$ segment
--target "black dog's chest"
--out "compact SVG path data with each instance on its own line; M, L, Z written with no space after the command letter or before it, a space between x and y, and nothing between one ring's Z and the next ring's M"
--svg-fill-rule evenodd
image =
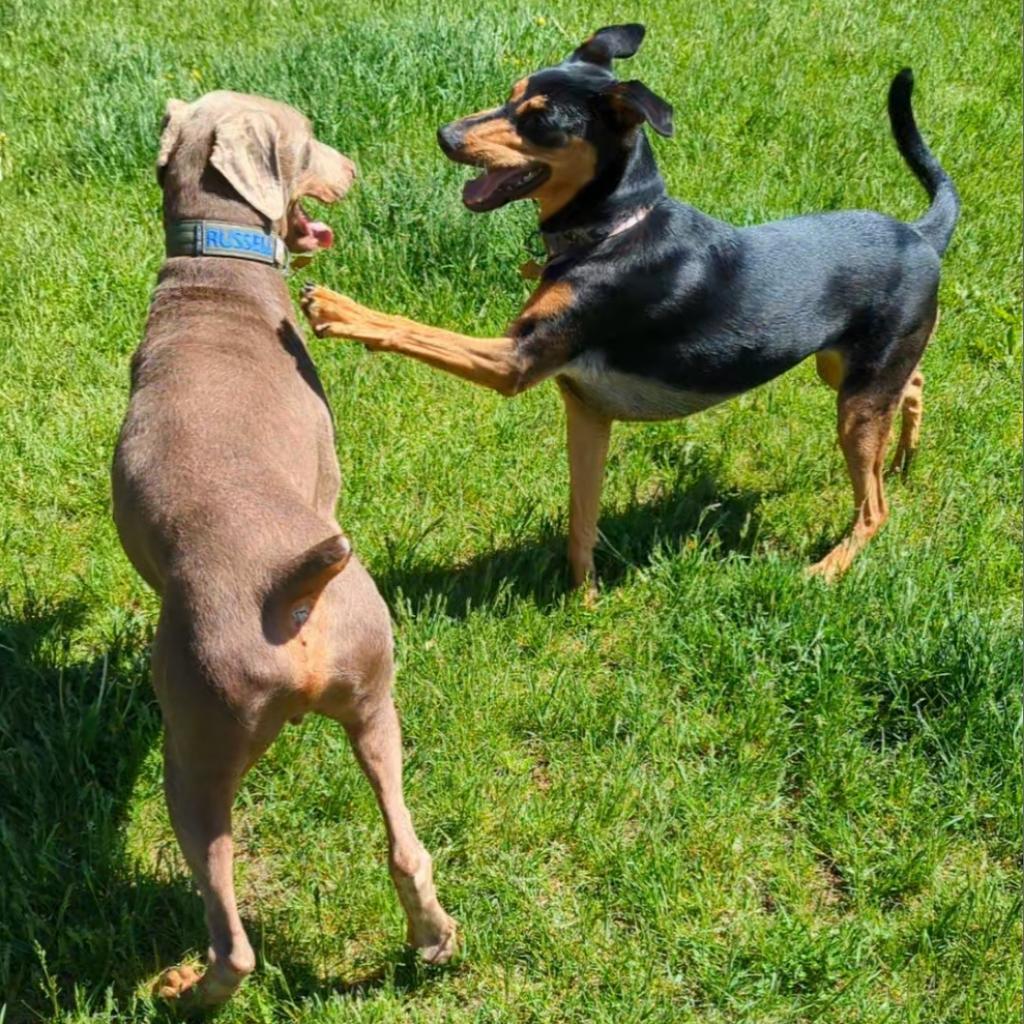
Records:
M733 397L731 393L714 393L671 386L651 377L610 368L604 356L596 352L587 352L577 357L560 370L559 376L567 380L576 394L590 407L612 419L628 421L656 421L683 418Z

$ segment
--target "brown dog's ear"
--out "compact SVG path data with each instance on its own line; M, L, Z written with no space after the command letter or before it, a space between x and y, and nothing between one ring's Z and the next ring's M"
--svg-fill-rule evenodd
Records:
M613 59L631 57L637 52L645 36L645 28L642 24L633 23L624 25L608 26L600 29L594 33L568 57L569 62L582 61L596 64L605 68L610 68Z
M263 111L251 109L237 112L218 122L214 130L214 144L210 159L213 166L248 203L273 223L284 217L286 200L278 152L279 129L273 117Z
M161 128L161 134L156 166L157 182L162 185L164 172L179 138L182 126L187 116L189 104L181 100L171 98L167 102Z
M671 136L674 130L673 123L673 107L666 101L659 97L638 80L616 82L602 93L609 105L613 116L624 128L632 128L646 121L655 131L664 136Z

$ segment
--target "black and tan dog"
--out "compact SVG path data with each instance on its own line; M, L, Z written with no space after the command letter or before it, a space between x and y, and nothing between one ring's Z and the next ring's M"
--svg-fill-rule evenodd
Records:
M683 417L763 384L814 354L821 377L838 392L839 439L853 484L855 518L850 534L811 569L828 578L844 570L887 517L882 465L895 412L902 411L902 429L894 465L906 471L919 440L923 379L918 365L936 322L940 257L948 245L960 208L955 186L920 137L911 110L912 73L901 70L889 89L889 113L898 149L933 199L928 212L910 225L870 211L827 213L736 229L667 196L642 126L671 135L672 108L638 81L618 81L611 72L612 59L633 56L644 37L642 25L625 25L600 29L561 63L516 82L504 105L447 124L437 134L447 157L485 170L463 189L464 204L472 211L490 211L516 199L536 199L548 255L536 290L502 339L471 338L373 311L324 288L307 286L302 303L319 336L348 337L375 349L402 353L510 396L554 376L566 405L571 487L569 553L575 584L595 585L593 554L604 465L612 420L658 420Z

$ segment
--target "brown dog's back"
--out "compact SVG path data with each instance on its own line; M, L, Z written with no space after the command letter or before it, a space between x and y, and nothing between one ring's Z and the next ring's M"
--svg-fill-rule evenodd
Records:
M166 264L153 301L144 341L133 359L131 403L121 433L114 464L114 513L127 553L142 575L162 594L172 588L203 603L216 593L229 600L302 618L317 595L344 566L350 552L332 513L339 488L332 421L314 368L292 318L291 302L280 276L263 267L231 260L201 261L177 259Z

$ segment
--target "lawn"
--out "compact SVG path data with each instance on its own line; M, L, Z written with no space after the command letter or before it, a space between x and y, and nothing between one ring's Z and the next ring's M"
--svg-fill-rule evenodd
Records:
M435 861L442 899L464 928L464 952L452 967L425 971L404 953L378 813L338 726L316 718L288 730L248 778L237 808L238 885L259 969L219 1019L229 1022L865 1022L1012 1022L1021 1016L1021 31L1018 7L1003 0L698 4L393 3L5 0L0 3L0 1013L0 1022L161 1020L147 987L159 968L204 951L203 915L172 837L161 794L159 718L146 673L157 604L122 556L110 518L108 467L163 242L153 163L164 101L222 87L271 94L309 113L321 138L354 157L362 174L348 201L329 213L339 244L291 281L319 280L372 305L484 337L502 329L528 292L518 273L534 223L527 204L474 218L459 203L465 171L444 161L433 138L440 122L500 100L517 77L563 56L596 26L625 19L647 22L646 46L619 73L640 78L676 105L676 138L654 142L670 191L716 216L745 224L818 209L872 207L912 220L927 203L888 135L885 89L899 66L915 67L917 120L962 193L965 211L944 265L941 327L927 355L923 446L909 483L891 486L892 519L842 582L828 587L801 574L848 526L851 493L835 438L833 397L809 367L684 423L618 425L613 438L598 557L606 588L593 611L567 592L563 550L567 485L561 405L551 384L509 402L414 363L342 343L311 342L335 414L344 487L338 515L394 611L410 808Z

